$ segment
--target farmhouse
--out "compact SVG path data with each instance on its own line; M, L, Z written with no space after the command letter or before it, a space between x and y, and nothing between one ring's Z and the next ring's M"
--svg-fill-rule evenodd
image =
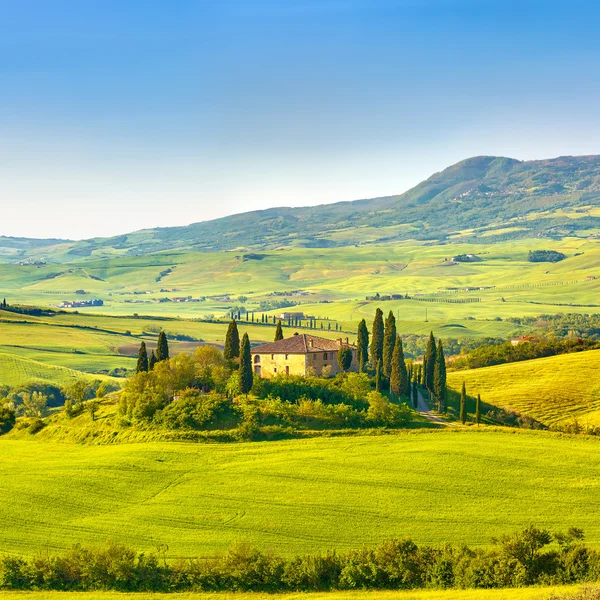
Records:
M349 347L352 351L353 356L350 371L358 371L358 362L356 356L356 347L348 343L348 337L345 341L341 339L333 340L306 334L295 333L292 337L254 347L251 351L254 373L265 378L269 378L279 374L298 375L306 376L312 373L322 375L323 367L329 367L330 375L334 375L341 371L337 359L338 350L343 347Z
M277 319L284 320L294 319L303 320L308 319L311 317L305 316L303 312L283 312L277 315Z

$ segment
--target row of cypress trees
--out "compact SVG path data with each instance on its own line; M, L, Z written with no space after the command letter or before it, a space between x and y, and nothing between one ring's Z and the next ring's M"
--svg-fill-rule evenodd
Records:
M157 362L160 362L169 358L169 350L168 341L165 332L161 331L158 337L156 355L153 349L149 357L146 345L144 341L142 341L138 354L136 369L136 373L152 371Z
M377 307L372 327L371 341L369 345L369 333L365 319L360 320L357 333L357 356L361 372L365 371L368 361L375 370L376 385L378 389L383 377L389 378L390 392L398 396L407 395L416 409L418 405L418 385L422 384L428 391L439 412L447 412L447 372L442 339L436 341L432 331L430 334L423 360L423 365L414 365L412 374L408 372L405 362L401 338L397 333L396 320L392 310L384 321L382 310ZM460 404L460 420L465 424L467 412L467 399L464 381ZM476 401L475 422L479 425L481 418L481 400L479 394Z

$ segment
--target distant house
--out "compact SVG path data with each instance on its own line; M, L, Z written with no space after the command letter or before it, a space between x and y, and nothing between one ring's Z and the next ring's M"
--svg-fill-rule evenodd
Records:
M324 367L331 367L330 374L334 375L341 371L337 359L338 350L343 347L349 347L352 351L353 357L350 371L358 372L358 363L356 355L356 347L348 343L348 337L345 341L341 339L333 340L306 334L296 334L292 337L274 342L261 345L251 349L252 361L255 374L265 378L270 378L279 374L296 375L306 376L313 371L316 375L321 375Z
M538 340L540 339L530 336L519 336L521 337L511 339L511 343L513 346L517 346L524 343L532 343L540 341Z
M307 316L305 316L303 312L284 312L277 315L277 319L283 320L296 319L302 320L310 318Z

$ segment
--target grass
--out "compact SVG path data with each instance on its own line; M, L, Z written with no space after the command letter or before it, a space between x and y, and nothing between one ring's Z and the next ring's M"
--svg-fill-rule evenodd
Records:
M42 362L14 354L8 354L0 349L0 385L16 386L31 382L42 383L50 383L60 385L65 385L77 379L91 379L95 378L116 381L114 378L98 375L91 377L88 373L58 365L50 364L46 362Z
M0 297L14 303L53 306L65 300L99 297L105 301L104 307L86 308L48 318L25 317L0 311L0 351L92 374L130 365L131 361L120 357L143 339L149 343L160 329L212 343L224 342L225 325L206 321L207 316L222 317L246 295L245 306L260 318L260 303L282 300L271 294L302 290L308 295L286 297L302 304L297 309L320 318L326 327L313 332L326 337L339 337L339 332L327 330L328 318L333 327L337 323L353 341L359 320L365 318L370 325L377 307L396 313L399 333L425 335L431 330L441 338L482 337L509 337L523 331L508 318L562 312L600 312L598 293L600 285L600 242L595 239L566 238L561 240L527 239L494 243L431 245L415 242L336 248L293 248L263 252L261 260L242 260L242 252L163 252L142 256L90 256L69 261L64 255L60 264L26 265L0 262ZM569 257L560 263L529 263L527 257L530 249L556 249ZM253 342L271 341L274 329L241 322L241 333L247 332ZM365 296L376 294L409 294L413 299L392 301L366 301ZM447 258L464 253L478 254L482 261L449 265ZM161 299L181 296L206 297L205 302L191 303L157 302ZM423 298L438 300L480 298L478 303L423 302ZM272 317L285 309L264 310ZM27 349L27 355L12 350L16 346ZM76 357L73 348L84 353L87 358ZM189 350L189 346L176 346L173 351ZM75 290L85 290L85 295L76 295ZM343 229L333 235L345 236ZM39 353L53 350L52 356ZM285 336L295 330L285 328Z
M549 426L576 420L581 424L600 425L600 383L596 377L600 366L600 350L582 352L476 369L448 373L448 386L459 393L463 381L465 381L468 395L474 398L478 393L486 403L524 413Z
M8 600L144 600L148 599L161 600L547 600L554 592L575 593L580 587L549 587L547 588L529 588L490 590L428 590L406 591L342 591L318 593L295 593L277 594L255 593L183 593L171 594L96 592L2 592L3 599Z
M0 549L5 552L31 554L46 549L64 549L75 543L95 544L109 539L124 542L140 550L153 550L166 543L171 557L211 555L240 540L287 555L331 549L343 550L377 543L392 537L410 537L420 544L462 543L488 546L492 538L534 522L557 531L574 525L585 530L589 544L600 545L600 524L596 518L600 507L600 439L572 438L544 432L483 431L406 432L379 436L320 438L265 443L201 444L152 442L96 446L38 441L27 433L23 439L0 438L2 502L0 506Z

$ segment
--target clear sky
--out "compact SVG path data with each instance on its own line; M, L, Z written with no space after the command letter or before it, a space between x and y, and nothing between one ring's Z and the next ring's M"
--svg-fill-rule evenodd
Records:
M505 0L0 0L0 235L79 238L112 235L149 227L185 224L258 208L315 204L401 193L433 173L470 155L489 154L528 159L600 152L600 3L593 1Z

